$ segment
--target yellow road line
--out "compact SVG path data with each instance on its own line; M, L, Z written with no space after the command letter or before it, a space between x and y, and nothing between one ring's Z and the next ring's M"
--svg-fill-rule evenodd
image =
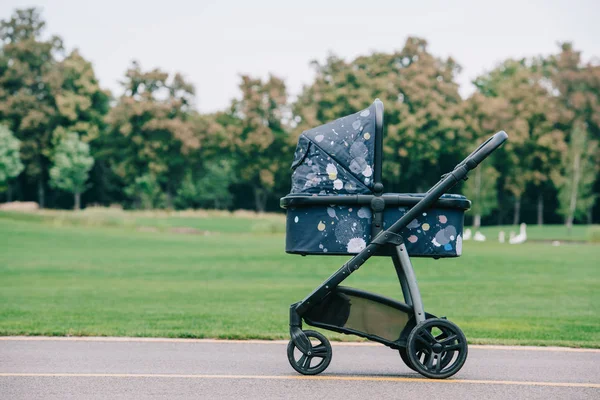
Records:
M313 376L304 376L300 375L294 376L280 375L282 376L258 375L219 375L197 374L136 374L70 373L0 373L0 377L50 377L85 378L89 377L108 378L166 378L189 379L215 379L236 380L247 379L270 380L305 380L328 381L368 381L391 382L429 383L438 384L481 384L504 385L535 386L560 387L585 388L595 388L600 389L600 383L555 382L518 381L496 380L453 379L439 380L420 378L373 376L337 376L333 375Z
M268 344L287 345L288 340L261 340L257 339L243 340L207 339L164 338L124 337L88 337L34 336L0 336L0 341L58 341L111 342L135 342L197 343L238 344ZM530 346L500 345L469 345L469 349L500 350L535 351L554 352L573 352L600 353L600 349L586 348L582 348ZM383 345L373 342L334 342L330 342L334 346L363 346L370 347Z

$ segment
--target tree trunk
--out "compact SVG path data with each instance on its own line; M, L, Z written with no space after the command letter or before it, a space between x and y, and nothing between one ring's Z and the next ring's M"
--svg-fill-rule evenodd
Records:
M479 229L481 224L481 216L480 214L476 214L474 215L473 224L473 228L475 231Z
M12 191L12 187L10 183L11 182L7 182L7 202L12 202L13 193Z
M538 193L537 212L537 224L538 226L542 226L544 221L543 222L544 210L544 201L542 193Z
M568 236L571 236L573 221L573 217L570 215L568 215L565 219L565 225L567 228L567 232Z
M519 195L519 197L515 197L514 207L513 224L514 225L518 225L520 220L521 199L521 198Z
M255 206L257 212L264 212L266 208L266 204L267 196L266 192L260 187L255 186L254 188Z
M589 207L587 213L587 224L590 225L593 223L593 205Z
M482 210L481 201L481 191L482 171L481 173L482 168L477 168L475 172L475 204L474 210L475 212L473 223L473 227L475 231L479 229L481 222L481 214Z
M38 181L38 197L39 209L43 209L45 205L45 190L41 176Z
M168 210L172 210L174 208L173 205L173 198L171 184L169 184L167 185L166 198L167 208Z
M573 164L573 170L574 174L571 189L570 199L568 212L566 220L566 225L568 229L570 235L572 227L576 209L579 182L581 173L580 168L580 155L576 154Z
M77 192L75 192L74 195L74 210L76 210L76 211L80 210L80 201L81 193Z

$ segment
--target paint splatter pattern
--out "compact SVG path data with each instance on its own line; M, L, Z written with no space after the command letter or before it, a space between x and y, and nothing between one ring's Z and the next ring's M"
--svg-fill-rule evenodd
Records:
M339 119L324 125L303 132L299 139L292 166L292 188L291 193L330 194L370 194L373 185L375 133L375 108L374 105L362 111Z
M286 238L286 251L293 253L312 254L355 254L364 249L371 239L371 226L372 214L369 207L353 207L332 205L327 207L301 207L288 209L288 226ZM432 209L412 221L408 225L400 234L404 237L409 254L413 256L436 257L451 257L460 256L462 252L463 211L456 209ZM403 207L391 207L384 210L384 228L387 228L404 215L408 209Z

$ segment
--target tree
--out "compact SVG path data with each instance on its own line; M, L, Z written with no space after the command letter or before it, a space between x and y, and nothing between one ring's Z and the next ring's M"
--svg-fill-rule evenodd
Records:
M555 127L559 118L557 102L550 92L551 87L542 70L543 60L533 59L522 59L520 60L507 60L490 72L477 78L474 82L480 93L487 97L502 99L507 102L510 118L505 124L504 129L510 132L510 139L500 151L504 188L512 194L514 201L513 224L518 224L521 219L520 213L522 197L528 185L534 185L538 190L538 207L543 208L543 188L549 182L551 173L560 165L560 158L566 147L563 132Z
M158 185L158 190L166 195L166 207L171 207L172 199L189 167L188 160L190 153L201 148L201 138L191 118L191 109L194 92L193 86L185 81L180 74L171 75L158 69L144 72L135 61L126 73L126 78L122 84L125 90L115 106L110 111L106 120L109 125L108 133L98 141L105 146L103 157L120 181L121 187L135 186L135 179L142 176L152 176Z
M502 129L507 129L513 116L511 112L510 105L506 99L497 97L487 97L480 93L475 92L461 104L460 111L455 117L462 120L463 126L460 137L463 144L461 148L464 155L469 153L492 134ZM471 173L471 178L463 185L463 191L473 202L474 218L473 223L476 229L480 226L481 218L488 215L500 206L498 186L502 188L501 171L505 171L505 155L501 150L495 152L486 160L484 164ZM502 215L501 209L499 215Z
M21 141L21 155L25 168L25 178L21 182L24 186L33 183L37 186L37 195L40 207L44 208L46 201L46 183L52 150L52 144L66 131L78 133L88 141L96 137L103 128L103 119L109 107L109 94L100 88L91 64L82 57L76 49L65 57L61 38L52 35L48 40L43 38L45 24L38 9L16 10L11 18L0 22L0 38L2 45L0 52L0 120L5 121Z
M421 38L409 37L401 50L391 53L374 53L368 56L361 56L349 62L334 56L328 57L324 63L312 62L317 72L313 85L305 87L294 107L297 125L295 137L303 130L361 110L371 104L376 97L380 98L385 104L386 134L384 144L384 176L387 190L420 191L438 180L439 176L454 166L460 156L460 145L459 136L464 123L458 118L454 118L462 101L455 78L461 67L451 58L443 59L436 57L429 52L427 42Z
M161 207L163 206L163 193L160 186L157 181L156 177L151 173L147 173L139 177L136 177L133 183L127 186L124 190L127 195L135 199L136 208L141 208L146 210Z
M473 223L473 227L476 231L481 225L481 218L490 214L498 205L497 181L499 174L493 166L487 165L481 165L471 174L470 178L466 181L463 192L472 202Z
M81 194L85 191L89 173L94 163L94 159L90 155L90 148L88 144L80 140L76 133L65 133L56 145L52 159L53 165L50 170L51 185L56 188L70 192L74 194L74 210L80 210L80 198Z
M74 50L65 58L59 62L49 71L47 79L54 101L57 112L55 118L55 125L60 129L76 132L89 143L98 137L101 130L105 128L104 117L109 109L110 93L100 87L94 72L92 64L83 58L78 50Z
M195 179L191 171L185 178L177 194L176 204L180 209L195 208L207 208L222 209L227 208L232 204L233 196L230 189L230 185L235 182L234 169L231 164L230 160L207 162L199 178Z
M10 183L9 180L16 177L21 173L24 167L20 158L20 141L14 137L13 133L5 125L0 125L0 188L6 184L8 191L8 201L12 200Z
M597 145L600 140L600 65L597 61L584 63L581 56L581 52L576 51L572 43L560 43L560 52L550 57L546 65L546 74L552 82L552 87L560 106L560 116L558 128L565 132L570 132L570 140L586 142L591 146ZM595 165L596 174L595 179L586 176L585 179L594 179L596 188L600 187L600 177L598 165L600 161L598 154L592 161ZM587 210L589 224L592 220L592 210L595 203L592 199ZM580 143L570 144L570 150L564 154L571 154L579 147ZM594 174L591 170L583 169L582 174ZM564 196L565 186L558 194L563 193L562 205L565 201ZM565 215L565 207L561 206L562 214ZM580 132L585 130L585 134Z
M56 58L62 50L62 40L54 35L47 40L42 40L42 35L45 25L38 10L31 8L16 11L10 19L0 21L0 39L2 43L0 54L0 120L6 121L11 129L21 141L21 154L25 167L25 174L31 180L37 183L38 201L42 209L45 204L45 183L53 125L53 117L55 113L54 103L47 77L54 66Z
M559 191L559 202L560 204L559 213L565 217L565 224L570 230L576 218L584 216L596 200L597 194L592 190L598 169L598 164L594 161L598 151L598 142L590 139L588 133L582 124L577 124L570 135L569 150L563 155L563 169L560 174L555 174L554 179Z
M285 156L291 153L289 147L286 116L288 110L286 89L283 81L271 75L266 82L243 75L240 87L242 94L242 99L234 100L229 115L229 121L227 128L231 138L231 151L237 167L236 175L253 191L255 208L259 212L265 211L268 198L272 196L277 180L277 176L289 163L290 158Z

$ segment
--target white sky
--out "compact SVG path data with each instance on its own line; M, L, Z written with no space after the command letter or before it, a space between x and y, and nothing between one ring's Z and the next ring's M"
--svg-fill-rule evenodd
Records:
M47 33L62 35L68 50L76 47L92 62L102 85L118 96L121 92L118 82L133 59L139 60L144 70L159 67L170 72L181 71L197 88L197 108L204 112L225 108L232 98L238 96L239 73L265 77L271 72L285 79L291 94L296 94L314 77L308 62L314 59L323 61L330 51L347 59L375 51L389 52L401 48L407 36L417 35L428 39L431 53L443 57L452 56L464 67L459 79L463 96L472 92L471 80L507 57L519 57L556 52L558 41L573 41L586 60L600 55L600 0L543 1L535 0L387 1L319 0L186 1L76 0L1 0L0 19L8 19L16 7L41 6L47 25Z

